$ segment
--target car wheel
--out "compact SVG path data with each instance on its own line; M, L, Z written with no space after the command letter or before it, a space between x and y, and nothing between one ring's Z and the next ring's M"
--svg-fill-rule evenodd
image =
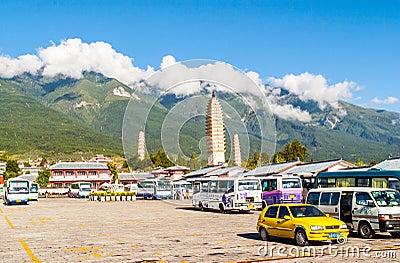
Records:
M300 246L304 246L308 244L307 236L304 230L302 229L300 229L296 231L294 240L296 244L296 245Z
M367 239L373 238L374 234L374 232L370 225L366 222L361 222L359 226L358 231L359 234L362 238Z
M266 229L262 227L261 229L260 227L260 234L261 240L266 241L270 240L269 239L269 236L267 231Z

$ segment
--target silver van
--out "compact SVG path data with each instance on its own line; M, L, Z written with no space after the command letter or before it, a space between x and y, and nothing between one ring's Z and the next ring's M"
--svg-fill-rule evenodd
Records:
M363 238L372 238L377 233L389 233L395 237L400 237L400 193L393 189L383 188L357 187L340 187L336 188L321 188L311 189L308 193L306 203L315 205L324 212L345 222L350 230L355 231Z

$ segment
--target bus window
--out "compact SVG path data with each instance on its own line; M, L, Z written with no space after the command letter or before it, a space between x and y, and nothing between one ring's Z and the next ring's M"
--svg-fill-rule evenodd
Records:
M200 191L203 192L208 192L208 182L201 182L201 187Z
M218 191L216 192L220 193L224 193L233 185L233 181L219 181L218 184Z
M194 184L193 193L197 193L200 192L200 188L201 184L200 182L195 182Z
M252 180L254 181L239 181L238 184L238 189L239 191L250 190L260 190L259 185L259 181L258 181Z
M277 190L277 179L267 179L262 181L262 191L265 192L270 191Z
M312 192L308 194L307 203L308 204L318 205L319 203L319 199L320 193L318 192Z
M336 181L336 186L339 187L354 187L355 185L355 178L337 178Z
M286 189L297 188L301 188L300 180L298 179L283 179L282 182L282 188Z
M217 191L217 182L215 181L210 181L209 184L209 191L212 193L216 193Z
M360 187L369 187L369 179L367 178L357 178L357 185L355 186Z
M377 188L387 188L388 180L385 178L372 178L372 187Z
M321 194L320 205L329 205L330 203L330 201L331 193L323 193Z

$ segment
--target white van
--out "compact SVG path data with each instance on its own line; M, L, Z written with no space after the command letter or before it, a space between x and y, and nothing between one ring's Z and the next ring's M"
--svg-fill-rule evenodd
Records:
M323 188L311 189L308 193L306 203L315 205L324 212L345 222L350 230L355 231L363 238L372 238L377 231L383 233L387 232L396 237L400 237L400 195L395 189L381 188L357 187L340 187L338 188Z

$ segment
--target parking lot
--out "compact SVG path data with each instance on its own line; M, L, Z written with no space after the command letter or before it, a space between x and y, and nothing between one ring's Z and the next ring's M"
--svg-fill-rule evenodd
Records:
M189 201L164 201L142 200L123 202L91 202L84 199L50 198L32 202L26 206L8 206L0 205L0 235L2 243L0 249L0 262L260 262L278 259L282 262L335 262L339 261L360 262L400 262L400 240L387 235L379 235L375 239L363 240L352 235L346 244L340 245L317 244L303 251L287 240L273 239L267 243L260 240L255 229L257 219L260 212L256 211L249 214L222 214L215 212L202 212L192 208ZM359 247L359 253L354 249Z

